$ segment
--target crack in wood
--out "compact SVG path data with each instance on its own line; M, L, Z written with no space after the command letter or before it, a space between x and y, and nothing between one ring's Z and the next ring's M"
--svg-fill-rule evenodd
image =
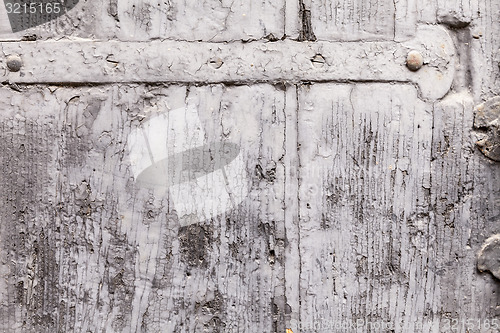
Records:
M306 7L303 0L299 0L299 13L301 24L301 29L300 31L298 40L301 41L316 41L317 39L314 33L312 24L311 13L310 9L306 9Z

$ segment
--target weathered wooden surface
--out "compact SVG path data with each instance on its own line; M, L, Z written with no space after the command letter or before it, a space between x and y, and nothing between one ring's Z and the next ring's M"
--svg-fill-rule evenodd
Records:
M307 44L293 41L236 43L198 43L165 41L144 43L104 42L40 42L35 44L9 43L2 48L6 54L22 54L23 68L17 72L9 72L7 61L0 62L0 68L6 73L0 76L0 80L10 80L19 83L43 83L58 83L62 84L87 83L143 83L147 82L206 83L224 82L228 84L241 83L248 84L262 82L274 83L287 82L295 83L303 81L315 82L336 81L364 82L368 81L401 83L410 82L416 84L423 99L435 99L443 97L449 90L455 75L455 48L450 34L443 27L421 26L416 37L403 43L389 42L366 42L361 44L354 42L320 42ZM413 50L419 52L428 59L425 67L418 71L409 71L405 65L408 53ZM47 58L49 63L39 66L39 58Z
M500 233L500 164L483 155L475 144L488 130L473 121L476 106L498 95L500 28L496 23L500 5L498 1L427 0L423 1L300 0L266 1L82 1L56 20L15 33L0 20L0 112L0 191L0 332L285 332L286 327L295 332L497 332L492 320L500 321L500 283L488 272L483 259L476 259L487 238ZM174 187L158 173L137 176L163 156L163 148L137 145L141 131L147 143L162 142L184 160L200 178L188 187ZM220 143L232 144L244 166L217 173L209 160ZM406 70L404 55L412 48L424 53L424 67L415 73ZM433 34L438 51L429 51L422 28L445 30L445 35ZM18 53L23 62L19 72L9 72L6 56ZM0 18L6 18L5 9L0 5ZM148 186L158 176L158 186Z
M283 167L277 162L284 153L284 92L271 86L259 85L228 88L221 85L198 87L152 87L123 85L100 88L31 87L20 94L8 88L2 88L3 129L2 190L7 193L2 212L2 240L6 251L2 253L3 290L1 330L30 329L37 332L46 331L152 331L201 331L205 329L239 331L266 331L273 326L272 300L283 279L279 280L282 263L274 258L282 253L284 235L279 232L283 225L284 188ZM249 170L260 170L247 179L254 195L231 212L197 224L180 227L169 195L158 189L147 189L135 184L126 151L127 134L147 119L187 102L199 107L200 117L209 141L223 140L240 143Z
M197 41L198 40L220 42L232 40L251 40L274 36L280 38L284 35L285 17L283 11L285 4L285 0L273 1L269 0L257 2L241 0L225 0L219 1L209 0L197 1L187 0L161 1L151 0L129 1L116 0L102 1L81 1L65 15L56 20L28 30L43 39L62 35L83 38L134 40L165 39ZM5 38L12 39L22 36L27 33L22 31L15 34L4 35Z
M301 294L301 321L313 323L332 316L333 321L380 320L383 313L386 321L413 323L423 318L425 303L419 300L426 295L426 289L434 285L434 273L431 269L425 273L422 267L428 267L427 256L432 254L428 244L433 242L429 230L432 221L429 212L430 167L432 119L431 108L418 100L415 88L408 86L394 87L387 85L370 84L357 86L339 85L306 86L301 89L299 122L300 198L300 252L309 254L313 260L303 261L300 274ZM361 96L372 96L369 106Z

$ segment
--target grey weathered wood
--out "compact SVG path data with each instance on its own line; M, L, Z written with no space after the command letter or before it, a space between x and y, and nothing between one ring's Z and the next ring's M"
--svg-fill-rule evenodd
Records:
M331 85L305 86L301 91L299 125L300 187L301 253L307 253L314 259L303 262L301 273L301 321L307 323L321 322L323 317L326 323L355 322L359 319L380 320L397 323L412 324L423 317L425 304L422 300L433 284L435 272L422 270L432 252L427 244L432 241L428 229L433 217L429 215L430 166L432 121L431 107L419 101L415 89L410 86L393 87L389 85L368 84L364 85ZM365 103L362 96L371 96L370 104Z
M422 26L418 28L418 36L403 43L388 42L344 43L319 42L306 45L295 41L238 43L195 43L170 41L143 43L103 42L45 42L33 44L7 43L1 49L7 55L16 54L22 57L23 66L19 72L9 72L5 60L0 65L4 72L0 79L24 83L110 83L116 82L131 83L151 82L202 83L220 82L231 83L279 82L320 81L347 81L414 82L418 87L423 99L441 99L449 90L455 74L454 45L449 33L441 27ZM412 50L419 51L426 59L426 67L417 72L408 71L405 64L408 52ZM322 63L312 61L320 54L324 54ZM39 65L39 58L49 59L43 67Z
M283 242L284 170L277 162L284 152L284 92L267 85L228 87L220 85L197 87L112 86L99 88L83 88L31 87L20 93L7 88L1 89L3 116L2 190L7 194L2 216L2 240L9 253L2 252L2 270L8 286L4 291L16 299L2 298L1 330L70 331L200 331L206 328L224 327L228 331L266 331L273 325L272 298L284 297L282 269ZM144 189L133 182L125 147L127 134L142 121L189 101L200 107L200 115L209 141L223 139L240 143L250 170L260 167L263 173L256 173L249 179L254 195L232 212L198 224L179 228L174 209L167 195L158 190ZM137 107L148 100L149 108ZM71 154L60 155L61 148Z
M198 41L199 40L221 42L232 40L250 40L261 39L272 34L280 39L284 33L284 15L285 1L263 1L255 2L239 0L234 1L223 0L219 1L207 0L202 1L182 0L159 1L153 0L127 1L129 0L89 1L81 1L68 14L54 21L14 34L0 31L0 39L18 39L27 34L35 34L42 39L57 37L61 35L104 40L115 39L132 41L136 40L165 39Z
M485 128L474 123L476 106L498 95L500 34L498 1L393 0L195 1L83 1L57 20L13 34L4 20L0 21L0 191L0 332L217 332L334 332L336 327L346 332L498 332L494 327L477 328L477 324L500 319L499 280L483 270L496 270L485 258L483 244L500 232L500 164L481 153L475 143L485 136ZM183 197L160 178L156 187L139 181L131 151L132 133L181 110L187 114L172 136L169 122L159 134L160 141L181 150L186 143L231 143L238 146L245 170L226 171L225 182L237 181L236 191L249 188L247 196L220 214L201 221L195 208L189 220L175 207ZM422 70L411 73L405 66L406 53L414 48L425 56ZM208 208L224 201L216 184L199 205ZM19 72L9 72L6 56L18 53L24 63ZM203 172L203 157L190 151L194 172ZM142 147L139 155L154 162L155 149ZM189 124L194 109L200 123ZM208 174L204 181L221 182ZM458 330L447 327L458 319ZM0 6L0 20L5 17L4 7Z

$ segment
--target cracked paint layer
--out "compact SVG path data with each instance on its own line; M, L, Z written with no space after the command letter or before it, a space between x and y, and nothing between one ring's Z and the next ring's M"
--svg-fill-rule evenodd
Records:
M441 98L450 90L455 72L455 49L449 33L441 27L423 25L418 28L418 34L414 39L401 43L387 41L358 43L354 42L328 42L304 43L288 40L275 42L259 41L245 43L235 42L222 44L201 42L197 43L168 41L138 42L46 42L42 44L6 43L0 46L5 54L20 53L24 64L19 73L0 72L0 79L21 83L76 83L93 82L101 84L118 82L129 83L154 82L214 83L221 82L237 84L250 84L260 82L278 83L283 82L315 82L338 81L413 83L417 85L422 98L433 100ZM424 56L424 66L417 72L411 72L405 66L409 50L418 50ZM39 67L40 52L51 61ZM318 53L323 55L323 66L318 66ZM0 68L7 65L0 63Z

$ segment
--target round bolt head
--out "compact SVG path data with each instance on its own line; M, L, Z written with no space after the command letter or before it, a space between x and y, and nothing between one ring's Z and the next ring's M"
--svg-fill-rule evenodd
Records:
M410 51L407 56L406 63L407 67L412 71L418 71L423 65L423 58L421 54L417 51Z
M17 55L10 55L6 57L7 68L12 72L17 72L21 69L22 65L22 61L20 57Z

